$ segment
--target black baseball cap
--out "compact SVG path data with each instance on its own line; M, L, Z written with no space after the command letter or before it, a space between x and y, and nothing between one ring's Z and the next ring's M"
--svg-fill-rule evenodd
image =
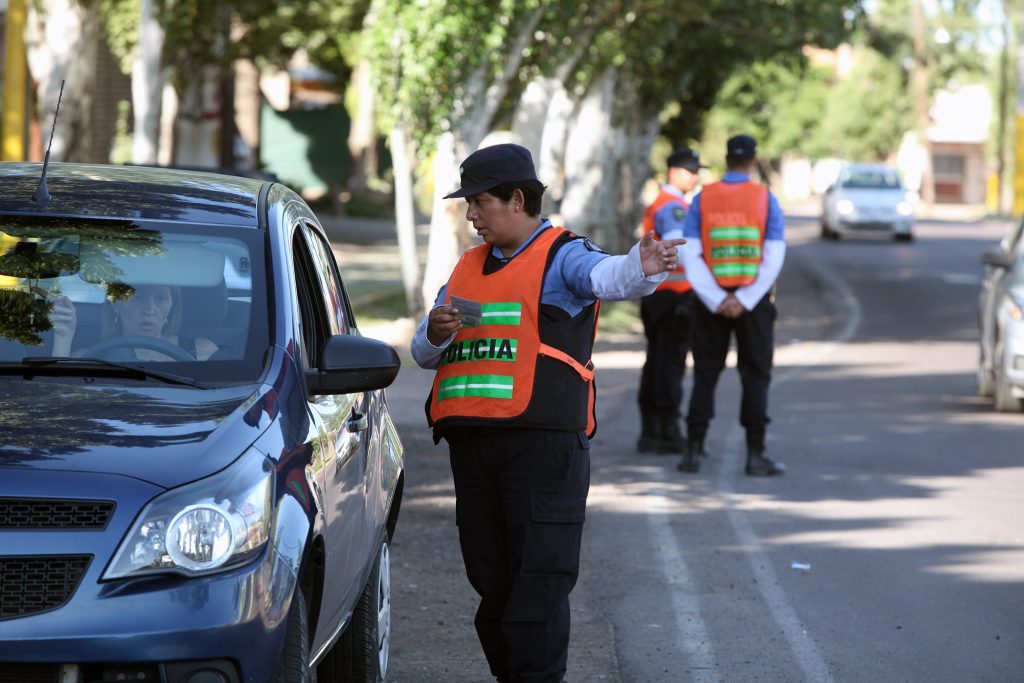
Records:
M683 168L695 173L701 168L706 168L708 167L700 163L699 153L687 147L683 147L672 152L667 159L667 164L668 168L675 167Z
M729 138L727 142L727 157L731 157L739 159L753 159L756 155L756 140L750 136L741 134Z
M471 196L479 194L507 182L538 180L531 154L528 149L517 144L505 143L482 148L469 155L460 166L461 188L445 195L445 199Z

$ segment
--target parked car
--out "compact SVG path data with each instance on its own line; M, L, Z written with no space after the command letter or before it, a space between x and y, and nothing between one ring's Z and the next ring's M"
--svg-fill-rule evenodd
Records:
M384 391L399 371L399 357L390 345L361 336L337 265L318 219L301 198L280 184L250 178L154 168L52 164L43 190L40 164L0 164L0 681L219 683L325 681L383 681L391 633L389 541L395 532L403 489L403 447L390 416Z
M997 246L987 250L981 255L985 268L979 301L979 362L977 375L978 393L984 397L993 397L996 410L1001 412L1024 411L1024 220Z
M913 240L914 212L913 198L904 187L896 168L880 164L846 164L841 169L837 180L828 189L823 196L820 222L822 239L836 239L853 232L878 233L890 235L900 242Z

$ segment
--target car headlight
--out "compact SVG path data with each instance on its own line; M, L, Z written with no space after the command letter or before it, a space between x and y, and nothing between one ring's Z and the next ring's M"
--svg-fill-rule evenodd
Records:
M844 199L837 201L835 207L837 212L842 215L850 215L854 213L855 208L853 202L847 199Z
M110 579L162 573L196 575L240 565L255 556L268 540L272 509L273 473L262 453L251 449L228 468L210 477L164 493L150 502L140 514L118 549L103 578Z
M1020 321L1024 320L1024 296L1010 293L1004 298L1004 308L1008 316L1015 321Z
M913 206L910 202L902 201L897 203L895 208L897 213L902 216L907 217L911 216L913 213Z

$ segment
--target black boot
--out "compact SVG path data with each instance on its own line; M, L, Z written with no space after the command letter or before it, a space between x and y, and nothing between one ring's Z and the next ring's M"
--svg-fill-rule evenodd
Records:
M686 439L680 427L679 416L673 412L671 413L662 413L659 417L659 436L657 450L657 454L683 454L686 450Z
M641 422L642 426L640 436L637 442L636 448L638 453L648 453L656 451L658 446L658 438L659 422L657 414L653 411L640 405Z
M701 458L707 455L704 449L703 438L690 438L687 442L687 447L683 457L677 465L678 470L686 472L695 473L699 471Z
M745 473L750 476L773 476L785 474L785 464L772 460L766 453L764 447L748 446L747 460L746 462Z

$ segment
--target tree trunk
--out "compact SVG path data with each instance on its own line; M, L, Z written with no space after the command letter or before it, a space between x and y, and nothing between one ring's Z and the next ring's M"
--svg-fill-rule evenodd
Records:
M155 14L154 0L141 0L139 27L139 38L132 64L132 102L134 114L134 126L132 160L134 164L156 164L158 150L161 95L163 85L161 57L165 37L165 33Z
M582 101L567 143L568 153L564 161L566 190L561 206L561 211L566 227L579 234L587 234L602 243L614 242L618 190L614 177L614 132L610 126L618 73L610 68L597 79Z
M423 298L417 290L417 285L420 281L420 274L416 234L412 181L413 169L409 153L407 132L404 123L399 122L392 130L390 136L390 144L394 177L397 234L403 285L408 312L414 320L418 320L424 313Z
M371 75L369 60L363 59L354 68L350 83L356 94L355 110L352 114L352 123L348 140L348 145L352 159L352 168L348 181L349 190L355 192L367 190L369 179L378 177L379 171L374 121L375 113L374 105L375 97Z
M179 165L209 168L216 168L219 164L220 154L219 137L221 130L221 111L223 98L220 68L213 66L206 66L194 78L188 80L184 90L180 95L180 101L174 131L176 145L174 163Z
M459 244L456 233L458 223L454 208L459 203L449 200L444 200L443 196L452 190L457 184L455 138L451 132L445 132L438 138L435 155L432 165L434 176L433 210L431 220L428 247L428 255L421 292L425 311L431 307L441 286L446 282L459 256Z
M26 32L26 48L30 73L35 82L41 128L44 132L42 142L45 153L52 127L53 137L50 149L52 161L107 161L88 158L91 104L96 71L97 51L101 28L97 0L77 2L73 0L47 0L40 3L30 3ZM53 121L62 79L64 87L58 120Z

